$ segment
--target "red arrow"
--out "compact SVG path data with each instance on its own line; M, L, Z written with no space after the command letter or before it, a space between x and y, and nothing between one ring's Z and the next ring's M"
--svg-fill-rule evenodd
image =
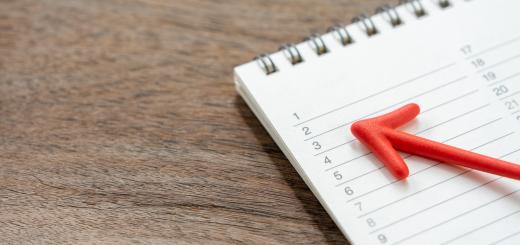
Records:
M396 150L451 164L458 165L498 175L520 180L520 165L515 164L486 156L450 146L396 130L396 128L401 126L414 119L419 113L421 108L416 104L408 104L397 110L381 116L356 122L351 127L352 132L366 147L370 149L377 158L386 165L387 169L398 179L405 179L409 174L409 170L403 159Z

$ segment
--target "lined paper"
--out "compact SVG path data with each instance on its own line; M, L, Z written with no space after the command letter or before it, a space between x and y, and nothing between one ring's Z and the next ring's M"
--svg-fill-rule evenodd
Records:
M321 56L313 55L311 47L305 44L297 45L302 54L308 56L302 64L292 66L280 52L271 56L281 71L266 77L254 62L236 68L236 80L238 90L345 235L355 244L520 244L520 182L407 154L402 154L410 169L410 177L405 181L396 181L386 169L350 132L350 126L356 121L385 113L411 102L421 105L421 112L417 119L400 129L415 135L520 164L520 16L516 13L520 6L520 2L511 0L475 0L471 1L454 1L449 9L441 9L432 1L422 1L429 15L418 19L405 7L397 9L405 24L394 29L380 16L373 19L381 33L371 38L364 37L356 25L347 27L358 42L349 46L340 46L330 33L323 37L331 52Z

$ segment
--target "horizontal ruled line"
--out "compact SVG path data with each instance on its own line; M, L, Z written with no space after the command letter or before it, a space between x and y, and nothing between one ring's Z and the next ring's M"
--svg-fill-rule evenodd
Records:
M514 38L509 40L493 46L471 55L466 58L466 60L468 60L476 57L489 52L497 49L502 47L513 43L520 40L520 36Z
M326 150L316 154L313 156L318 156L331 151L336 149L345 145L347 145L356 141L358 140L356 139L352 139L345 143L340 144L340 145L335 146Z
M520 148L516 150L504 155L500 157L502 159L506 157L516 153L519 152L520 152Z
M399 199L386 204L370 211L365 213L362 215L358 216L358 218L361 218L379 211L392 205L400 202L411 197L440 185L454 179L463 175L467 173L471 172L471 170L466 170L458 174L441 181L422 189L415 192L409 195L403 197ZM511 132L507 134L493 140L485 143L471 150L474 150L490 144L514 134L514 132Z
M371 113L362 117L356 119L351 121L344 124L342 124L333 128L312 136L304 140L308 141L334 131L341 128L352 124L357 121L374 115L394 107L417 98L433 92L440 89L461 81L467 79L467 76L463 76L434 88L424 92L400 101L392 105Z
M420 132L415 133L416 135L427 131L435 128L442 125L465 116L472 113L480 110L490 105L491 104L486 104L484 105L466 112L462 114L456 116L440 123L423 130L419 131ZM361 155L342 163L327 169L326 168L326 172L349 163L356 160L367 156L373 154L370 152L368 152ZM326 151L316 154L315 156L316 156L320 155L330 150L326 150Z
M432 107L428 109L421 112L420 115L422 115L433 110L449 104L458 100L462 99L466 97L474 94L480 90L477 89L472 91L471 91L455 98ZM318 156L330 151L338 148L342 146L347 145L353 142L357 141L358 140L354 138L354 139L349 140L346 142L333 147L329 149L323 151L314 155L314 156ZM378 113L376 112L377 113L372 113L374 114Z
M430 130L455 120L470 114L474 112L478 111L485 108L489 106L491 104L486 104L484 105L479 107L464 113L455 117L451 118L448 120L436 125L432 126L429 128L423 130L418 133L423 133Z
M413 78L405 81L393 86L360 99L355 101L339 107L306 120L294 125L294 127L296 127L317 119L329 114L330 114L343 109L364 101L384 93L400 87L415 81L436 73L451 67L455 65L457 63L452 63L447 65L446 65L423 74Z
M466 97L474 94L478 92L479 90L480 89L476 89L464 94L462 94L462 95L450 100L440 104L432 107L428 109L421 112L421 114L423 114L433 110L451 103Z
M385 166L383 165L381 165L375 169L369 171L361 175L356 176L336 185L335 187L339 187L343 185L347 184L355 180L359 179L375 172L385 168ZM406 156L408 157L403 157L404 160L410 157L411 156Z
M478 189L498 180L504 178L502 177L498 177L488 182L471 189L455 196L451 198L445 200L439 203L415 213L406 217L400 219L400 220L396 221L391 224L381 228L377 229L377 231L380 231L397 224L414 216L428 210L447 202L447 201L452 200ZM513 151L501 156L500 159L506 158L506 157L511 155L520 151L520 148L514 151ZM473 170L468 170L470 171L466 171L466 172L470 172ZM376 231L369 233L371 234L376 232Z
M503 119L504 118L498 118L496 119L491 121L474 128L452 137L443 141L442 142L442 143L446 143L454 139L458 138L482 128L492 124L499 121ZM359 176L357 176L339 184L335 186L337 187L346 184L372 173L376 172L385 168L385 166L383 165L379 167L366 173ZM435 164L426 168L409 175L410 177L420 173L434 167L438 165L439 164ZM400 181L396 180L389 183L379 188L383 188ZM356 199L363 196L371 193L372 191L365 193L361 196L358 196ZM405 160L411 157L413 155L409 155L405 157L402 158Z
M369 155L371 155L371 153L369 152L367 153L366 153L351 159L347 161L330 168L326 169L326 173L327 172L334 169L349 163L359 159L365 157Z
M449 219L435 225L406 237L392 244L393 245L395 245L401 243L419 235L434 229L440 226L450 222L465 215L487 206L493 203L508 197L515 194L519 192L520 190L516 190L504 196L503 196L488 202L469 210L462 213Z
M514 237L518 235L520 235L520 230L516 232L500 239L490 244L491 245L495 245L507 240Z
M499 118L492 120L488 122L477 127L471 129L455 136L448 139L444 142L448 142L452 140L460 137L469 133L477 130L492 124L499 121L503 119L504 118L500 117ZM478 146L472 149L473 150L477 149L485 145L486 144L479 146Z
M501 102L502 101L506 99L517 95L520 94L520 90L515 92L514 93L504 97L500 98Z
M376 229L369 233L369 234L373 234L395 225L404 221L419 214L429 210L443 204L447 202L455 199L473 191L485 186L489 184L497 181L503 177L498 177L485 183L458 194L431 206L427 207L412 214L406 216L377 229ZM520 151L520 148L514 151L513 151L501 156L500 159L506 158L507 156L511 155ZM465 172L470 172L471 170L467 171Z
M520 213L520 210L516 210L518 211L513 212L494 220L493 221L486 224L478 227L474 229L456 237L447 241L442 243L442 245L449 244L455 241L459 240L464 237L477 231L494 224L512 216L516 215L516 214Z
M444 180L440 182L438 182L425 188L413 193L409 195L399 199L386 204L380 207L365 213L365 214L358 216L358 218L366 217L367 216L376 212L377 212L402 201L418 194L431 189L442 184L454 179L471 171L467 170L467 171L461 172Z
M507 63L516 59L520 58L520 54L516 54L518 55L513 56L501 61L483 68L477 71L477 73L480 73L488 70L501 65Z
M520 72L516 73L500 80L492 83L487 85L489 86L488 87L494 86L494 85L502 83L508 80L516 77L520 75Z
M468 190L451 197L435 204L428 207L420 210L414 213L410 214L395 221L379 228L372 231L368 234L373 234L395 225L404 221L408 219L424 212L430 210L447 202L455 199L480 188L494 182L498 181L501 178L496 178L492 180L472 188Z

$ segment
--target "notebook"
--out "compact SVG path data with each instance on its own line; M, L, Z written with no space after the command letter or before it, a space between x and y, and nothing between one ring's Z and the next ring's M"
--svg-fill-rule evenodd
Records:
M238 91L334 221L352 244L520 244L520 182L497 176L437 162L415 156L402 154L410 169L410 177L405 181L396 181L385 168L350 132L350 126L355 121L389 112L411 102L419 104L422 110L418 118L400 129L426 138L508 161L520 163L520 13L520 0L417 0L404 2L394 8L388 5L378 9L378 13L370 17L365 15L356 18L352 24L335 26L323 35L312 35L302 42L294 45L284 45L280 51L260 56L252 61L235 68L235 83Z

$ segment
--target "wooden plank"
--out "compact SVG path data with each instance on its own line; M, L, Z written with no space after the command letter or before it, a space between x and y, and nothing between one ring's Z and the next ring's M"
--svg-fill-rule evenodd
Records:
M96 0L82 1L60 0L0 0L0 143L0 235L3 243L117 243L260 243L264 244L319 243L343 243L347 242L324 210L236 92L232 80L232 68L260 53L274 51L282 43L300 41L306 34L321 30L336 22L347 22L356 14L372 10L385 1L309 0L232 0L222 1L200 0Z

